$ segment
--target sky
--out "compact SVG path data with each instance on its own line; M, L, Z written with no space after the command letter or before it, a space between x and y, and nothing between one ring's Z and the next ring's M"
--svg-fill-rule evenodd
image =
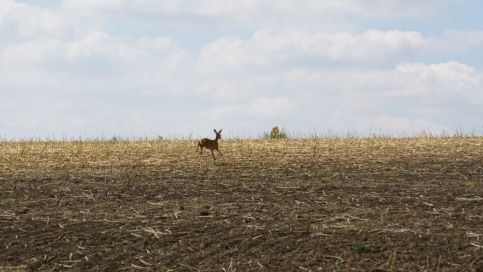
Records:
M276 124L294 135L354 134L415 135L422 133L463 133L483 135L483 23L481 16L483 1L471 0L343 0L333 1L311 0L57 0L0 0L0 137L4 139L25 139L38 138L59 139L127 137L214 137L213 128L223 128L223 134L230 137L256 137Z

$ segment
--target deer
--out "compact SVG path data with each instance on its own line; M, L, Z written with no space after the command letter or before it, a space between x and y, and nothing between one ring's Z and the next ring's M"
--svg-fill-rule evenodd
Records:
M198 149L201 148L200 153L201 155L204 147L210 150L213 158L214 163L215 161L214 150L216 150L219 154L223 156L223 154L219 151L218 146L218 140L221 139L221 134L222 130L221 128L218 132L215 128L214 131L216 135L216 138L213 140L206 138L201 139L198 143L197 147L197 151L198 153Z

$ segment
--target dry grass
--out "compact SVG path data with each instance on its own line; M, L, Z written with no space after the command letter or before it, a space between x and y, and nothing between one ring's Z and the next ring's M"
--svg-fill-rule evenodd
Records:
M315 271L320 270L429 271L479 271L482 267L483 227L483 137L426 138L321 139L272 141L266 140L221 140L220 149L224 154L214 166L210 153L196 154L196 141L177 141L0 142L0 270L12 271L35 270L131 270L232 271L263 270ZM354 250L355 242L365 250Z

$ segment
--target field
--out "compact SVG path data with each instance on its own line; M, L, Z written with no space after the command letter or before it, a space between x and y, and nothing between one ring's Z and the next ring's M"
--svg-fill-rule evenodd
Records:
M210 152L196 153L196 142L190 140L43 142L0 142L0 271L40 270L45 271L137 271L440 271L483 271L483 137L421 137L417 138L383 138L349 139L330 138L295 140L220 140L220 149L223 153L214 164Z

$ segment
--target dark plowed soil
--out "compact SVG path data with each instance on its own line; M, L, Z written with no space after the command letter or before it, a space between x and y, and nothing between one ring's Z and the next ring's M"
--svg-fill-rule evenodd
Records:
M215 166L208 151L197 155L195 141L27 142L22 143L0 142L0 271L40 270L45 271L129 271L140 270L163 271L469 271L483 271L483 138L468 138L340 139L269 141L229 140L220 142L220 149L225 156L218 156Z

